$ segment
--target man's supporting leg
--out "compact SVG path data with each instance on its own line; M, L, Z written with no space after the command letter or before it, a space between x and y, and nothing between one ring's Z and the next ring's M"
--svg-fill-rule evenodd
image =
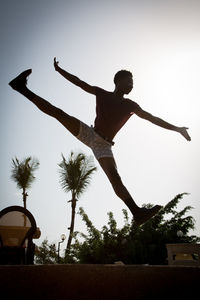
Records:
M101 158L100 157L99 162L102 168L106 174L108 178L111 183L114 190L116 194L128 207L131 211L133 215L134 214L139 210L139 208L131 196L126 188L122 182L121 178L118 172L116 164L114 158L110 157L104 157L106 158Z
M133 215L134 215L134 219L137 225L140 225L144 223L151 218L157 214L162 207L158 205L155 206L150 209L142 208L138 207L126 188L122 182L122 181L118 173L116 165L114 158L110 157L104 157L106 158L101 158L98 160L102 168L106 174L109 180L110 181L115 192L118 197L123 200L123 201L127 206L130 210Z
M54 106L44 99L38 96L28 89L26 85L27 83L27 78L31 73L31 69L30 69L23 72L8 84L17 91L23 95L27 98L33 103L43 112L46 114L55 118L74 135L77 136L79 132L80 125L80 121L77 119L69 115L60 109Z

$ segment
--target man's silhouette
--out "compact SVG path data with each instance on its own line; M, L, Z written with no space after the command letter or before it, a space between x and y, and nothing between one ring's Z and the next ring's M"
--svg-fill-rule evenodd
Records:
M113 139L117 133L132 115L134 114L155 124L166 129L175 131L181 134L186 140L190 141L190 137L187 132L187 127L178 127L168 123L161 119L152 115L144 110L136 103L124 97L125 94L129 94L133 87L133 80L132 75L129 71L123 70L117 72L114 78L115 89L112 93L96 86L92 86L81 80L77 77L59 67L58 62L54 57L54 66L56 71L69 81L81 88L85 91L96 96L96 117L94 122L94 126L90 127L56 107L37 95L27 88L27 77L31 74L32 70L30 69L23 72L9 83L11 87L26 97L42 111L47 114L55 118L69 131L82 142L91 148L95 156L108 178L116 194L128 207L134 216L135 222L139 225L145 222L156 214L162 207L157 205L150 209L138 207L126 188L122 182L112 153Z

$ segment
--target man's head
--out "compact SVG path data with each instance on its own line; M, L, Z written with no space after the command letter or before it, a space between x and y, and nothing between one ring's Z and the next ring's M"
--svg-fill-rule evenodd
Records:
M121 70L116 73L114 77L114 81L116 88L125 94L126 94L130 93L133 87L133 77L131 72L126 70Z

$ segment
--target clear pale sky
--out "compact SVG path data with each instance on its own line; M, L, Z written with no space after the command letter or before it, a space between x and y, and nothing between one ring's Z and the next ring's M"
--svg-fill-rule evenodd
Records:
M92 155L91 150L82 144L72 136L55 120L39 111L32 103L9 87L8 82L25 69L32 68L33 72L29 79L28 86L35 92L57 106L87 123L92 125L95 115L95 97L86 93L67 81L54 71L53 64L54 55L59 60L60 66L92 85L96 85L111 91L114 89L113 76L119 69L129 69L134 75L134 88L128 97L136 102L145 110L177 126L188 126L192 141L188 142L178 133L167 131L137 117L133 116L115 138L116 143L113 150L122 179L138 205L148 203L164 205L178 193L189 192L190 196L185 196L179 208L189 205L195 207L191 212L196 221L195 234L200 235L200 187L199 183L200 163L199 155L200 151L199 116L200 87L199 82L200 56L200 2L193 0L153 1L103 0L99 1L81 0L66 1L60 0L22 0L14 1L8 0L2 2L0 23L1 38L0 101L0 133L1 147L0 190L1 196L0 209L12 205L22 205L21 192L10 178L11 172L11 161L16 155L20 160L28 156L38 157L41 166L35 174L36 180L29 192L27 207L33 214L42 233L41 238L35 242L39 244L47 237L50 242L58 243L61 234L66 233L70 223L71 209L67 201L72 198L62 190L59 181L58 165L61 161L61 153L68 157L71 151L81 151L88 155ZM77 205L82 207L99 230L107 221L107 212L112 210L120 228L123 223L122 209L126 207L115 194L99 166L90 186L80 199ZM85 231L85 225L77 214L75 230Z

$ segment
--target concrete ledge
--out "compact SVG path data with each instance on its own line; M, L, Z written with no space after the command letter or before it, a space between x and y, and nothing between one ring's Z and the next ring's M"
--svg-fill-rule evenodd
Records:
M0 266L0 295L2 300L7 299L61 299L69 299L70 296L74 299L88 300L107 299L156 299L176 299L185 299L199 294L200 272L200 267L164 266L121 265L36 265L30 266Z

